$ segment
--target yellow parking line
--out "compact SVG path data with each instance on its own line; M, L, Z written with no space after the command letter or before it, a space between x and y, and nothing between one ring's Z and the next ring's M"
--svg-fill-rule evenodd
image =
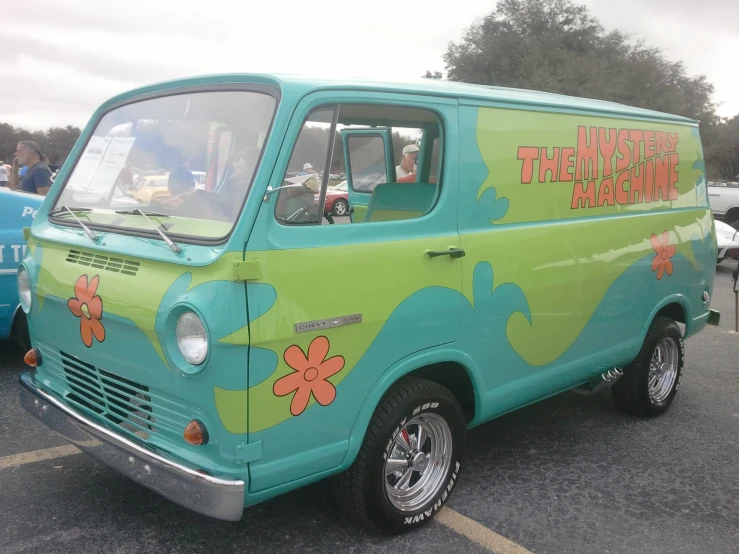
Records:
M436 520L453 531L486 548L496 554L532 554L530 551L498 534L469 518L445 506L436 516Z
M63 446L17 454L0 458L0 470L11 467L42 461L63 457L80 453L82 451L71 445Z
M453 531L486 548L496 554L532 554L530 551L450 508L446 507L435 516L437 521ZM12 467L69 456L82 452L74 446L67 445L52 448L27 452L0 458L0 470Z

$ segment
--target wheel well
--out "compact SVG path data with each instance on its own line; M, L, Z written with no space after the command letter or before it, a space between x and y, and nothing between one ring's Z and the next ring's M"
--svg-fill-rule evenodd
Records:
M442 362L423 367L411 372L408 376L423 378L436 383L448 389L457 399L462 409L462 412L467 422L471 421L474 417L475 413L475 400L474 387L470 377L466 370L461 364L453 362Z
M656 316L660 316L668 318L680 323L686 324L685 312L683 306L679 303L675 302L670 304L669 304L660 309Z
M739 207L732 207L732 208L728 210L724 216L724 220L727 224L731 223L735 219L739 219Z

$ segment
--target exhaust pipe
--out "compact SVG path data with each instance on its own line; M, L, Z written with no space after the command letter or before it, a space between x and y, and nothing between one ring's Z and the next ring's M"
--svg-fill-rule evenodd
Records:
M590 395L595 394L606 388L612 386L623 374L623 368L616 367L602 373L600 379L585 385L571 389L575 392L582 395Z
M614 368L604 372L601 376L603 381L610 382L614 382L620 378L623 374L623 370L620 368Z

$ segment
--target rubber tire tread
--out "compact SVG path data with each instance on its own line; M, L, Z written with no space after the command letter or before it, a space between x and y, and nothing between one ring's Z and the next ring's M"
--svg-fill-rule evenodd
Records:
M666 410L666 408L655 411L654 405L646 401L641 390L644 368L649 366L654 350L657 341L669 331L674 328L681 337L680 329L673 320L662 316L657 316L651 324L639 353L635 359L625 368L623 375L611 388L613 398L617 406L625 412L644 417L649 417L658 415ZM679 386L681 376L684 353L681 339L678 343L679 351L679 371L675 386ZM673 392L667 406L672 402Z
M336 501L349 517L357 523L374 530L386 530L377 526L370 516L364 493L365 474L369 460L371 447L377 439L382 428L393 420L393 413L418 393L425 391L442 392L453 397L447 389L431 381L418 378L411 378L396 384L383 398L374 412L367 430L361 447L353 464L349 469L335 477L332 482L332 490Z

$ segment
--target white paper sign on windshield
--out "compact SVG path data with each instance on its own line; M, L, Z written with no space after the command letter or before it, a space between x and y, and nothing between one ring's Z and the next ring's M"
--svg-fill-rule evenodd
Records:
M89 192L93 192L106 194L110 191L124 166L127 160L130 151L135 141L135 137L114 137L110 142L97 170L87 190Z
M111 137L99 137L93 136L90 140L84 152L80 158L67 184L66 188L72 190L83 191L87 190L98 168L111 141Z

